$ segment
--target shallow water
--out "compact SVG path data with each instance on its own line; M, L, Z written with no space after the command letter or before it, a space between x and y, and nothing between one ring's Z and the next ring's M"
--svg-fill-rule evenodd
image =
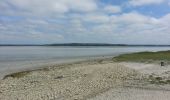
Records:
M54 64L67 62L71 62L81 60L89 59L93 59L97 57L110 56L115 56L121 54L133 52L146 51L155 51L170 50L170 47L61 47L43 46L0 46L0 77L8 73L14 72L21 69L27 69L39 67L46 64Z

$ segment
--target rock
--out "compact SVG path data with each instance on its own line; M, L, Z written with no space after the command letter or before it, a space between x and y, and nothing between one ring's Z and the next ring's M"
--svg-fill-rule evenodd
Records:
M61 79L65 77L63 76L58 76L53 79Z
M165 63L163 62L161 62L161 66L165 66Z

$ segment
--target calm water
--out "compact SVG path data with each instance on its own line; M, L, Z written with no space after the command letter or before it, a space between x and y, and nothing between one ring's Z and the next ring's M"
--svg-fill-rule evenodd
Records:
M23 47L5 46L1 46L0 49L0 75L2 75L6 73L12 72L19 69L24 69L37 67L46 64L53 63L66 62L83 59L89 59L97 57L106 56L115 56L120 54L133 52L146 51L155 51L166 50L170 50L170 47L43 47L39 46L35 47L36 46L30 47Z

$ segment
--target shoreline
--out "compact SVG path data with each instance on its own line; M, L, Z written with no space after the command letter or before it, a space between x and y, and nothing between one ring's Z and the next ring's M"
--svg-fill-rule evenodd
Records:
M0 80L0 99L5 100L31 100L37 99L48 100L52 99L63 100L101 100L105 99L110 100L127 100L125 96L128 96L128 100L142 100L143 96L147 100L153 100L160 97L164 100L168 100L170 92L170 86L169 82L170 74L170 65L162 67L158 64L153 62L152 63L132 62L117 62L113 61L112 57L103 57L105 58L91 59L85 60L72 62L68 63L56 64L46 65L37 69L27 70L25 72L21 71L16 73L9 74L2 80ZM163 92L166 94L162 96ZM157 95L154 94L157 93Z
M2 80L6 75L10 75L10 74L22 72L29 71L33 71L40 70L49 66L55 66L64 65L77 63L86 62L91 62L97 60L111 59L115 56L92 56L94 57L76 58L72 59L58 60L60 61L56 60L51 61L53 60L51 60L45 63L43 61L39 62L40 61L36 62L37 61L33 62L29 62L26 64L24 63L17 66L19 66L23 65L25 67L21 67L14 69L8 69L8 68L3 71L0 71L0 80ZM9 64L12 66L13 64L14 63Z
M11 75L2 80L0 80L0 99L5 100L7 99L14 100L15 95L17 99L20 100L24 99L28 100L33 99L42 99L49 100L50 98L54 99L61 100L85 99L93 97L102 92L104 93L105 92L114 87L119 86L124 83L124 79L126 79L127 75L131 75L136 74L136 72L119 64L113 62L111 58L107 58L109 59L98 59L73 63L65 64L50 66L46 67L46 69L41 69L33 71L31 71L28 73L23 73Z

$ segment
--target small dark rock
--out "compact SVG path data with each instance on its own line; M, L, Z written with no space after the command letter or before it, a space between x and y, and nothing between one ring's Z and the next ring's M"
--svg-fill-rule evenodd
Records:
M65 77L63 76L59 76L55 77L55 79L61 79Z
M162 77L155 77L155 79L159 81L162 80Z
M165 63L163 62L161 62L161 66L165 66Z
M170 80L166 80L167 83L170 83Z
M82 75L85 77L88 75L86 74Z
M33 83L39 83L39 81L30 81L31 85Z

